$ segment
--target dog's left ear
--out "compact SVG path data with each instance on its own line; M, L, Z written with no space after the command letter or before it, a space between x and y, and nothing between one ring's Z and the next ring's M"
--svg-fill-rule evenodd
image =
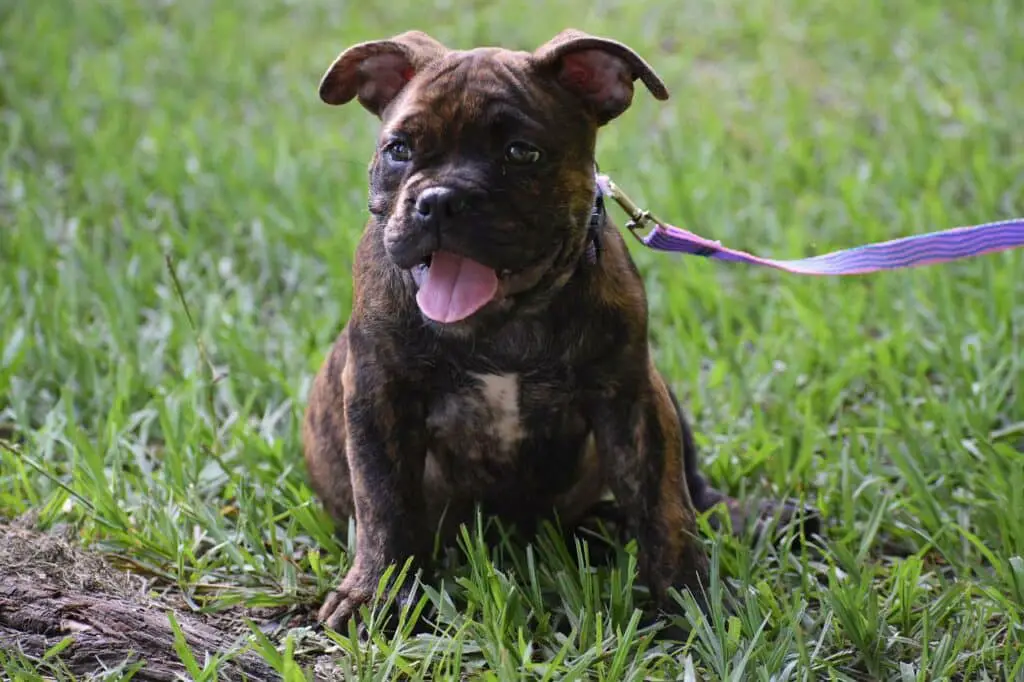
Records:
M597 118L599 125L603 125L622 114L632 103L634 81L639 78L657 100L668 100L669 94L665 85L649 65L634 51L622 43L590 35L574 29L566 29L533 52L532 59L538 68L549 72L566 88L583 98Z

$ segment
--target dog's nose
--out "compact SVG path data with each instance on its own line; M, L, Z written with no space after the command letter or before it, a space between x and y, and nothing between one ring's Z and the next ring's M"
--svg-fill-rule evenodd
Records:
M468 204L464 193L458 190L447 187L431 187L421 192L417 198L415 206L418 218L427 223L434 223L439 222L463 212Z

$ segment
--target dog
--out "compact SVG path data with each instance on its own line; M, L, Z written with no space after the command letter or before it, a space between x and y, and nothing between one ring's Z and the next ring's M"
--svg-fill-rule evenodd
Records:
M372 598L389 564L426 566L436 532L449 537L478 508L526 529L553 515L568 526L581 520L610 493L623 521L621 531L638 542L638 579L648 586L655 604L664 607L671 587L701 595L708 579L708 558L698 535L697 515L713 508L727 508L735 530L753 517L737 501L712 487L699 471L697 448L677 398L653 362L648 343L648 308L643 281L617 228L606 213L595 177L597 132L630 108L637 79L658 100L668 99L667 87L643 58L620 42L568 28L532 52L489 47L455 51L420 30L357 44L343 51L323 74L318 93L323 102L337 107L355 100L381 123L369 170L368 219L355 252L352 313L314 379L303 424L303 447L311 487L331 518L342 527L355 516L355 558L341 583L324 601L317 619L336 629ZM769 502L760 509L792 518L793 504Z

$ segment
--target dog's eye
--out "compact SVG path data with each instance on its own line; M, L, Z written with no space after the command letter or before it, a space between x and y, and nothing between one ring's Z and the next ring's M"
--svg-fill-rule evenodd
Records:
M505 156L508 161L518 164L530 164L535 163L540 159L541 154L540 150L533 146L523 142L512 142L506 149Z
M401 140L391 140L383 149L384 154L393 162L406 162L411 159L412 153L410 146L405 142Z

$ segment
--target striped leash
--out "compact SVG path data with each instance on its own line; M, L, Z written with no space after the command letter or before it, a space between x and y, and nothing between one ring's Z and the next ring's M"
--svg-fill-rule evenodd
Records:
M689 231L663 222L646 210L641 209L604 174L597 174L599 191L615 201L631 217L626 226L634 236L646 246L656 250L700 256L722 261L743 262L770 267L796 274L825 276L854 275L941 263L1018 248L1024 246L1024 217L944 230L859 246L801 259L781 260L765 258L723 246L720 242L707 239ZM649 224L652 228L645 234L640 233Z

